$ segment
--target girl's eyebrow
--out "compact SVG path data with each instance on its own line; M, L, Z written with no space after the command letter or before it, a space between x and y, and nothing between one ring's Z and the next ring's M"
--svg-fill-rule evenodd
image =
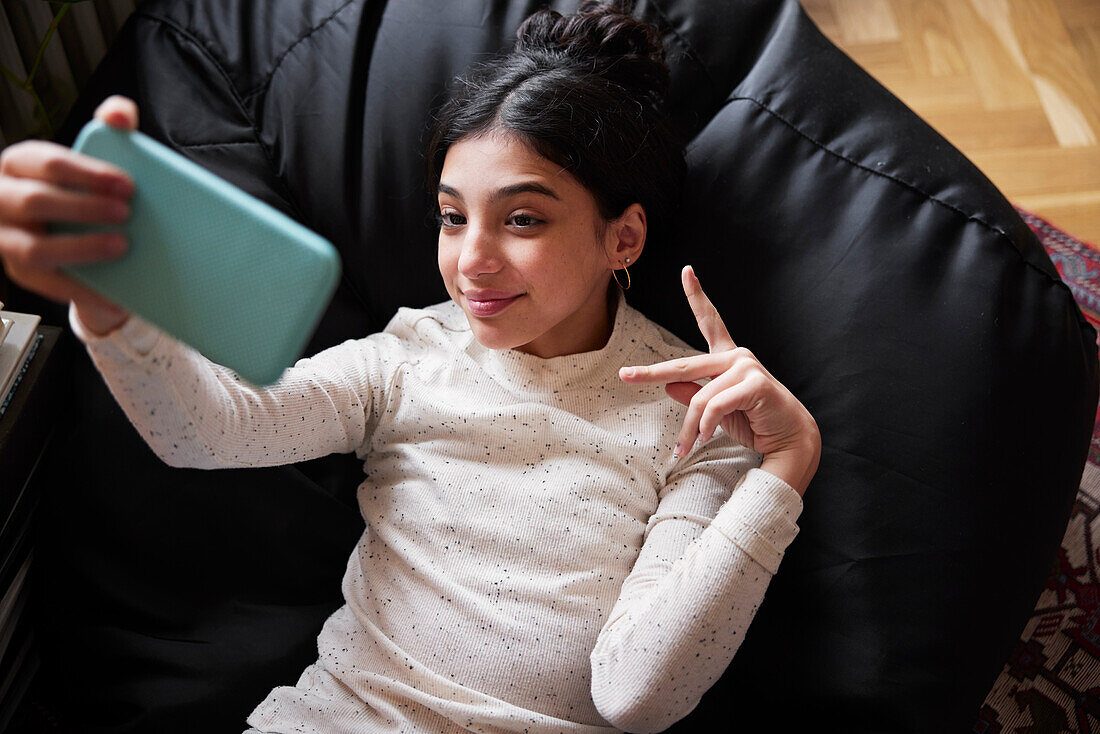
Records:
M494 202L522 193L534 193L549 197L560 201L560 197L551 189L539 183L532 181L528 181L506 186L499 189L491 195L490 201Z
M522 193L533 193L543 195L560 201L560 197L550 188L537 182L531 181L513 184L503 187L494 192L488 200L492 203ZM438 191L461 201L463 197L457 190L450 186L441 182L438 186Z
M437 188L439 193L446 194L454 198L459 200L463 200L463 198L459 192L455 189L441 182Z

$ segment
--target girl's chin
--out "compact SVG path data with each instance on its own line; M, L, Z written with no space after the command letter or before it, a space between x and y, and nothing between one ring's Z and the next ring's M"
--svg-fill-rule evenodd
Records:
M485 348L496 350L503 350L516 348L521 346L527 342L517 337L507 335L491 329L480 328L471 322L471 329L476 340Z

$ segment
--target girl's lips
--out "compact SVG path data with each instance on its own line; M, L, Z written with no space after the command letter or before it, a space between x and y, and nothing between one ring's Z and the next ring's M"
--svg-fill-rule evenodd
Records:
M502 298L487 298L483 297L476 299L467 295L466 300L469 309L472 314L476 316L483 317L491 316L503 310L520 298L524 294L519 294L514 296Z

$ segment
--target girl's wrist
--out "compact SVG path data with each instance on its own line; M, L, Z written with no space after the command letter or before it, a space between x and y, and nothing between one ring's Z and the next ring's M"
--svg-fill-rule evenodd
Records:
M104 309L85 303L84 304L74 301L73 305L80 323L90 332L97 337L103 337L123 326L129 318L129 313L125 311Z
M765 455L760 468L787 483L802 497L818 467L820 455L820 444L811 443L804 447L785 451L779 451Z

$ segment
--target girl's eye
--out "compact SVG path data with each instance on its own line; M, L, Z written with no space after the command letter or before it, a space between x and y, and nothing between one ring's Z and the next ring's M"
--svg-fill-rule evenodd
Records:
M541 221L529 215L517 214L510 218L511 223L517 227L522 228L529 228L541 223Z
M454 212L443 212L439 218L440 222L443 227L457 227L466 223L465 217Z

